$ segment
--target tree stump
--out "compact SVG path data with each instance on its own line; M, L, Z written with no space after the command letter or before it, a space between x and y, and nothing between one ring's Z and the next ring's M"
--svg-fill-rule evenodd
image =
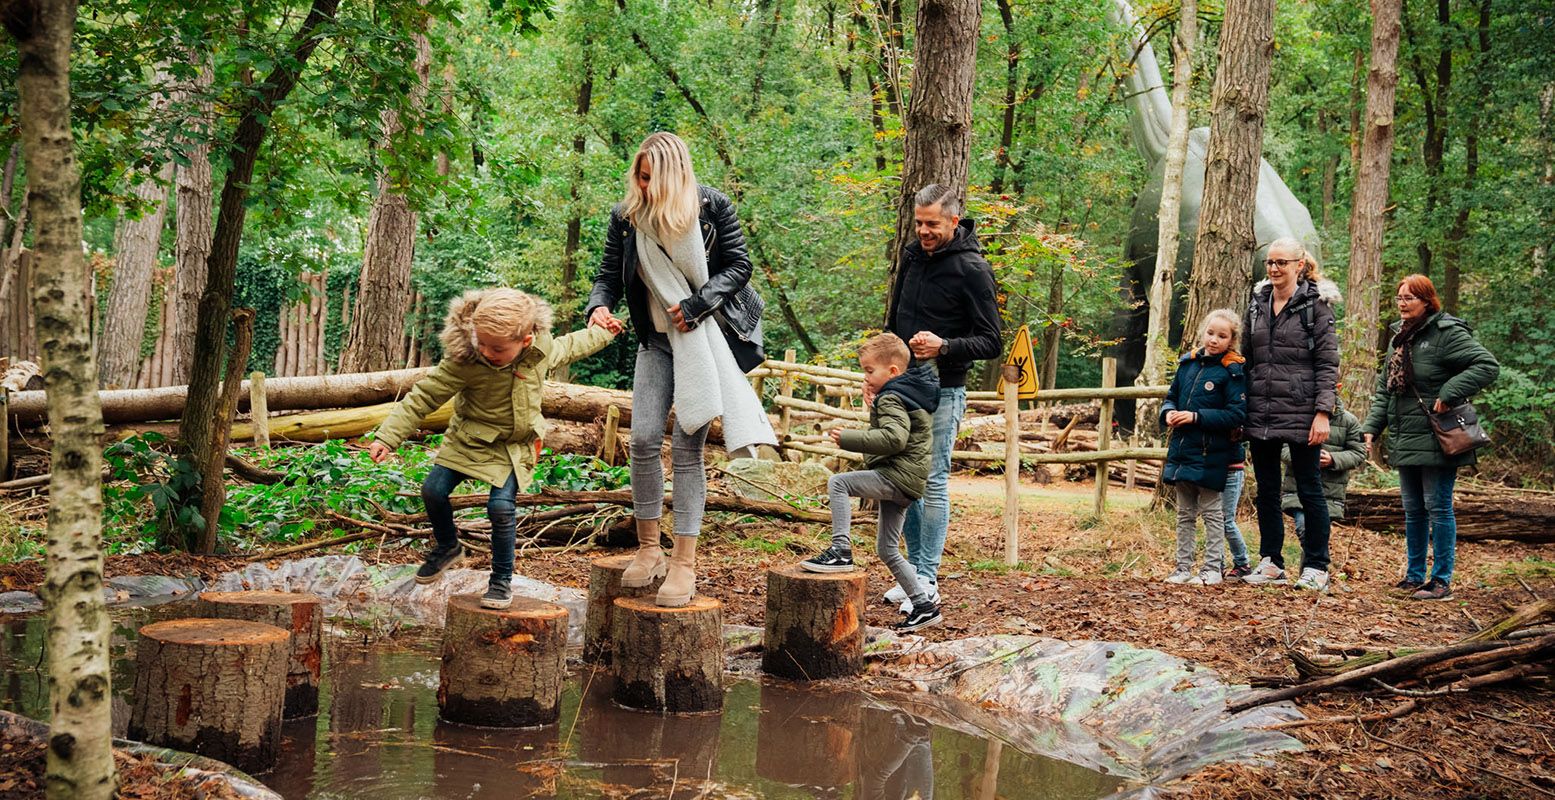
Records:
M561 692L566 678L565 657L568 612L563 606L517 596L507 610L482 609L478 594L452 596L448 601L438 696L443 721L490 727L526 727L550 724L559 718Z
M760 687L760 713L758 721L755 769L759 777L790 785L839 787L852 784L857 778L856 744L859 737L861 699L855 692L833 692L786 682L764 681Z
M140 628L129 738L211 757L248 772L264 772L274 767L279 753L290 634L277 626L242 620L212 619L179 619L146 625Z
M323 651L322 638L323 613L320 598L312 594L269 591L208 592L199 594L198 614L202 617L246 620L273 625L291 632L284 719L293 719L314 716L318 713L318 695Z
M611 637L614 600L620 597L653 597L664 578L656 579L646 587L630 588L621 585L621 576L632 558L632 554L595 559L591 564L582 656L584 662L609 665L612 659L612 642Z
M857 675L863 671L863 629L860 612L864 605L866 574L861 570L824 574L807 572L797 565L769 569L767 580L763 670L769 674L795 680L817 680Z
M619 598L614 601L612 638L614 668L617 680L613 699L627 708L662 713L695 713L716 712L722 709L723 647L721 601L696 595L687 606L675 608L660 607L650 598Z

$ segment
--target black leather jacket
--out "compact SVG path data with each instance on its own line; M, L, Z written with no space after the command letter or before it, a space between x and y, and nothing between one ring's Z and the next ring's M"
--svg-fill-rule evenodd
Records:
M708 265L708 281L680 303L683 315L694 328L712 317L718 324L742 369L749 371L766 359L762 349L761 313L765 304L748 284L753 269L738 219L731 201L715 189L699 185L700 204L699 223L702 230ZM655 330L648 309L649 293L637 272L636 230L616 206L613 210L601 260L585 312L587 318L599 306L613 310L624 294L632 324L640 343L667 343L665 336Z

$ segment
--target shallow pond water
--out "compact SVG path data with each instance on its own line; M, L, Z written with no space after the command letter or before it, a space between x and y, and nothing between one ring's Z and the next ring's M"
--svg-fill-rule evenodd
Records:
M366 645L360 634L331 636L317 718L286 723L280 765L258 779L287 798L392 800L543 797L698 798L1020 798L1024 800L1101 798L1123 787L1123 780L1063 761L1023 753L967 726L938 727L914 712L911 696L882 696L768 680L730 679L721 715L664 717L620 709L609 700L610 678L606 671L575 670L564 695L560 723L533 730L487 730L447 724L437 720L438 655L436 638ZM0 708L42 719L49 713L42 660L43 624L39 617L0 622ZM114 641L115 728L121 735L127 720L135 628L170 609L116 614Z

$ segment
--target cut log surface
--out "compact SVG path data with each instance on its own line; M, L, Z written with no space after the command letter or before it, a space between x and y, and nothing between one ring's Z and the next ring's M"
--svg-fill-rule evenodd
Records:
M449 598L443 642L438 701L443 721L488 727L528 727L553 723L559 718L561 693L566 679L565 656L568 611L559 605L517 596L505 611L481 608L479 595L459 595Z
M313 716L318 713L318 695L323 656L323 612L320 598L312 594L269 591L208 592L200 593L197 614L202 617L242 620L264 623L289 631L291 635L286 681L285 719L293 719Z
M616 702L628 708L659 713L708 713L721 711L723 698L723 674L722 603L715 599L697 596L686 606L674 608L658 607L652 598L617 598L613 614L613 664L617 680L613 696Z
M861 622L864 605L866 574L861 570L824 574L807 572L797 565L769 569L767 580L763 668L768 674L796 680L820 680L861 674L863 667L863 626Z
M131 715L128 738L216 758L247 772L262 772L273 768L279 754L290 634L282 628L257 622L222 619L181 619L150 624L140 629Z
M585 621L582 657L585 662L607 665L611 663L613 645L611 637L614 602L619 597L653 597L663 579L655 579L648 587L630 588L621 585L621 575L632 559L632 554L595 559L591 564Z

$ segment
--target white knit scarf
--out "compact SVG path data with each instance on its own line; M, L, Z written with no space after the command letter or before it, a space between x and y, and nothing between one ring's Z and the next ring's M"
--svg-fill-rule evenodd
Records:
M667 333L673 360L674 399L673 406L678 425L689 434L715 419L722 417L725 448L732 457L761 444L776 445L770 421L734 357L716 322L709 318L688 333L669 325ZM639 226L636 241L640 275L658 308L666 308L694 294L708 279L707 259L699 225L693 224L684 232L662 243L652 231Z

